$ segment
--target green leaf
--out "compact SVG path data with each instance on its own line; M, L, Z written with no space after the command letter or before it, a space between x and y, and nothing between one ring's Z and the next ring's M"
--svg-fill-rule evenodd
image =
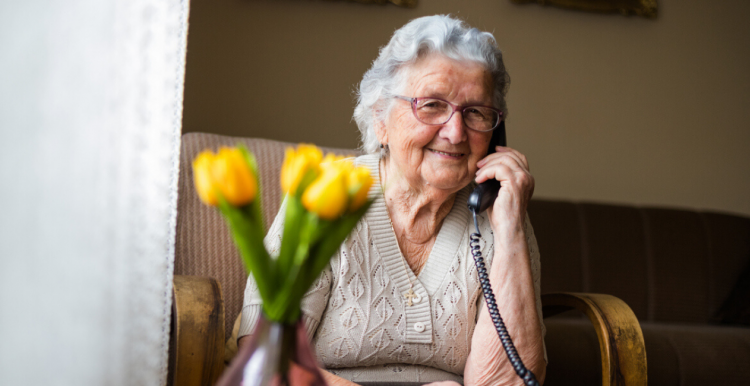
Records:
M274 306L277 311L285 315L296 314L299 308L301 297L297 295L299 291L300 283L299 279L301 274L304 276L303 268L308 258L313 235L319 227L319 218L313 214L303 210L300 214L300 225L298 233L298 242L288 271L282 273L281 290Z
M237 208L228 203L221 194L218 193L219 209L229 224L233 238L239 250L246 269L254 277L263 301L272 302L276 294L276 290L273 286L276 275L275 268L275 263L268 254L263 244L263 229L262 222L258 217L248 214L244 208Z
M348 214L339 219L329 223L324 232L324 236L311 246L308 259L300 274L295 282L296 290L292 292L293 298L289 300L300 302L305 293L319 276L328 264L331 258L351 232L361 218L367 211L373 201L369 201L354 213Z
M315 170L311 169L306 171L306 172L299 184L295 193L298 198L301 198L304 192L310 184L316 180L319 176L319 172Z
M349 235L358 222L364 215L367 211L372 203L372 201L368 201L359 209L355 212L344 215L343 217L336 221L334 225L327 235L320 243L316 245L316 251L310 253L315 264L311 268L319 273L325 266L333 255L343 242Z
M237 147L243 155L247 163L257 182L257 193L255 199L249 204L247 209L249 210L250 214L253 218L257 219L260 224L260 236L263 237L265 233L265 230L263 222L261 195L262 189L257 162L254 156L242 143L238 143Z
M299 198L295 196L287 195L286 200L286 209L284 227L282 234L282 240L278 258L279 274L278 278L280 282L287 276L292 266L298 245L305 211Z

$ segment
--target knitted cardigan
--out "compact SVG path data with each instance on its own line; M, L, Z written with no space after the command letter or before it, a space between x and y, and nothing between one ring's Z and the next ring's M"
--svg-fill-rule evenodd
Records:
M428 382L444 380L461 381L479 311L484 304L473 259L469 251L469 236L474 230L471 216L466 204L472 185L458 192L452 209L444 220L426 264L417 277L404 261L391 226L380 185L375 183L368 196L375 202L331 260L330 264L306 294L302 304L303 318L319 360L330 372L353 381L401 381ZM239 336L250 335L261 312L261 300L251 275L246 286ZM527 216L525 226L540 325L544 334L540 295L540 258L534 233ZM482 236L480 242L481 250L489 270L493 257L493 237L487 214L483 213L478 220ZM283 204L264 241L271 255L277 255L280 246L285 206ZM379 181L379 155L367 155L356 158L355 163L369 167L375 181ZM403 294L409 290L411 282L417 297L409 307Z

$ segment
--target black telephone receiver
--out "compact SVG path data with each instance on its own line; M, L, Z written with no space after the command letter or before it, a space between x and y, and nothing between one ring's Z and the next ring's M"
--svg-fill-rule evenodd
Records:
M470 210L477 213L481 213L493 204L500 188L500 182L494 179L490 179L478 185L469 197L468 204ZM496 146L507 146L506 138L505 121L501 121L498 128L493 131L490 141L487 153L488 154L495 152Z
M478 225L477 216L493 204L501 187L501 183L493 178L478 185L469 197L467 204L473 215L476 231L470 235L470 248L475 261L478 275L485 299L485 303L509 360L516 373L523 381L526 386L538 386L539 384L532 372L525 367L511 339L497 308L497 304L489 282L488 274L482 257L479 242L481 235ZM506 139L505 122L501 121L499 125L492 133L487 154L495 152L495 146L506 146Z

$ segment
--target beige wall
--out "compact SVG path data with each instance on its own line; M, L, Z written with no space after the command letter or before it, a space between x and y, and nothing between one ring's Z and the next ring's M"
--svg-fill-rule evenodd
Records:
M659 0L661 16L655 21L640 18L582 13L535 5L517 6L506 0L420 0L416 9L316 0L194 0L191 5L185 93L184 132L198 131L316 143L324 146L357 147L359 134L352 120L353 89L394 30L414 17L447 12L467 20L471 25L493 32L502 48L512 80L509 99L508 144L527 154L537 181L536 197L663 205L719 210L750 215L750 63L750 2L742 0Z

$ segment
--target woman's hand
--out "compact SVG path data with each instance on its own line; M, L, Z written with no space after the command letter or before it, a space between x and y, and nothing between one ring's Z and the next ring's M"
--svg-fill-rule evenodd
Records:
M435 382L424 385L425 386L460 386L462 385L454 381L442 381L440 382Z
M481 183L489 179L497 179L502 185L494 204L490 209L489 216L495 232L522 230L528 204L533 194L535 184L534 179L529 170L528 161L523 154L511 148L498 146L495 153L489 154L477 163L478 169L475 181Z
M535 374L541 384L546 376L542 332L537 311L533 276L524 225L527 207L534 190L534 179L530 173L526 157L516 150L506 147L497 147L497 152L488 155L479 162L476 182L480 183L492 178L501 182L501 188L489 214L491 224L494 234L494 253L489 275L491 286L495 295L499 312L525 366ZM465 385L521 384L508 360L486 306L479 316L472 340L471 350L467 359L464 374Z
M337 376L329 372L323 368L319 368L327 385L332 386L357 386L357 384L346 379ZM310 373L293 363L291 368L292 372L292 377L301 380L305 380L310 377ZM247 335L240 338L238 342L238 352L242 350L242 347L251 343L251 335ZM310 384L310 382L300 382L300 384Z

